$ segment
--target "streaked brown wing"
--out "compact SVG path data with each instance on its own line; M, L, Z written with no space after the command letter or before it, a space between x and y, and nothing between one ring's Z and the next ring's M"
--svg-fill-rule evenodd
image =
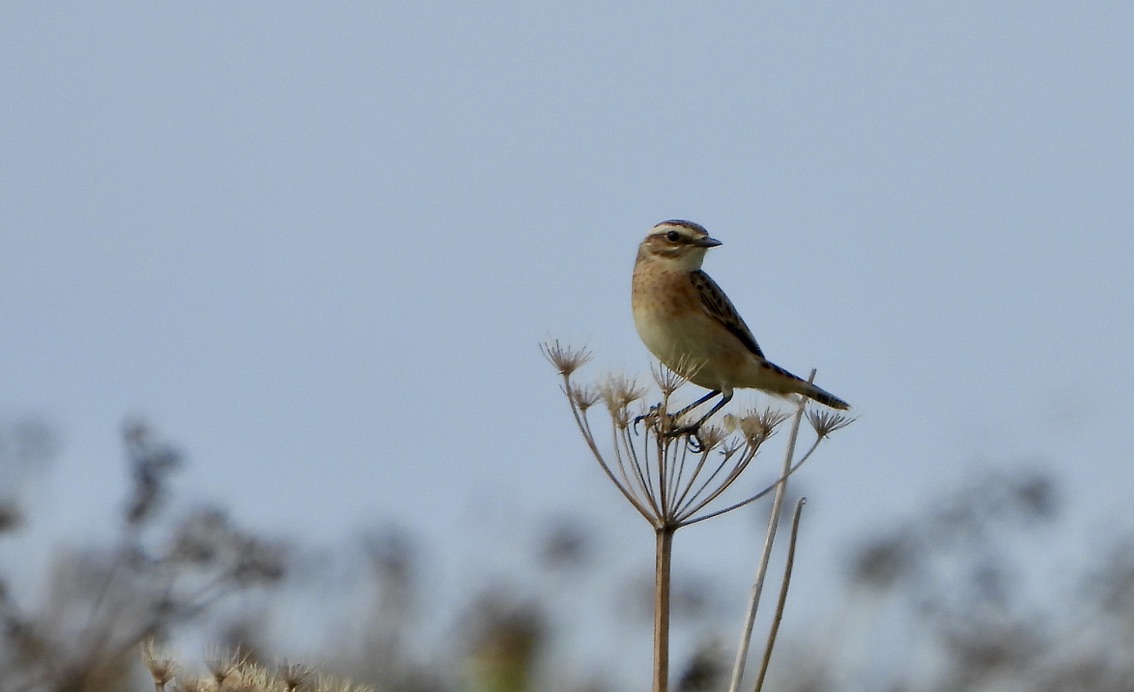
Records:
M720 322L727 330L733 334L753 353L761 358L765 357L751 332L729 299L716 283L704 271L695 271L690 274L691 281L698 292L702 303L709 314Z

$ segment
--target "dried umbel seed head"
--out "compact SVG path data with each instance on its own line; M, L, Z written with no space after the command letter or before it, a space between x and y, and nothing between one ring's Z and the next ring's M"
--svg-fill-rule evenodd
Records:
M646 394L646 389L638 385L636 381L623 375L610 375L599 387L600 395L607 405L612 415L620 413L624 418L627 414L627 409L632 403L642 398Z
M237 653L230 651L225 652L218 648L210 647L205 656L206 665L217 685L221 686L236 673L242 662L241 658Z
M809 421L818 436L824 438L828 437L833 433L851 424L856 419L833 411L828 410L808 409L807 416Z
M585 412L602 398L601 394L596 388L589 386L585 386L581 387L573 385L568 385L565 391L570 399L579 410Z
M725 430L717 426L711 425L702 425L696 434L700 442L698 450L701 453L707 453L721 445L727 439L728 435Z
M315 677L315 671L311 667L299 664L290 663L283 661L279 666L277 672L277 676L283 683L288 692L293 692L305 685Z
M762 411L748 411L735 419L736 428L747 444L753 448L758 447L773 434L777 426L787 419L788 415L781 412L767 408Z
M584 348L575 349L561 344L558 340L541 344L541 350L545 356L557 369L562 377L568 378L577 370L590 361L592 357L591 353Z
M689 378L699 370L700 366L689 365L684 355L677 365L676 370L672 370L660 362L654 362L651 366L651 373L664 398L667 399L681 387L688 382Z
M144 665L150 673L154 681L156 689L162 689L174 678L176 671L176 662L164 651L160 650L152 640L147 640L142 646L142 656Z

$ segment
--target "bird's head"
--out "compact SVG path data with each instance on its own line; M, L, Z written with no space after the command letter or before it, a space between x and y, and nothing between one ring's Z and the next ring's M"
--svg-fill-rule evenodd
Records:
M689 221L679 220L668 220L654 226L640 244L637 261L641 262L647 260L665 263L684 271L695 271L701 267L706 251L710 248L721 245L721 242L709 236L707 231L700 225Z

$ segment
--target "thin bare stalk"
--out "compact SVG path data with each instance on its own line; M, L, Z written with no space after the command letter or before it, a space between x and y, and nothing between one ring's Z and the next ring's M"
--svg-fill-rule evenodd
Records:
M794 564L794 556L798 538L798 533L803 506L806 504L806 498L801 497L796 504L792 524L784 573L776 610L771 627L754 692L761 692L769 666L774 646L782 620Z
M685 477L686 463L689 457L688 453L682 453L677 457L675 466L671 471L669 479L669 486L667 490L667 494L671 499L671 505L675 510L681 505L681 498L684 494L682 490L686 482ZM708 456L707 450L695 455L697 458L702 460ZM697 464L698 469L703 461Z
M680 522L682 527L698 523L735 510L752 503L764 497L771 492L775 491L809 459L822 441L822 438L817 438L805 454L788 469L787 473L781 476L776 482L753 495L743 500L718 510Z
M687 504L687 510L680 516L680 522L683 527L725 513L757 499L754 497L725 509L692 519L690 517L707 506L727 490L746 468L755 457L757 449L753 448L742 455L737 461L733 469L728 472L724 480L715 484L714 488L702 497L702 495L723 469L729 458L725 459L694 494ZM764 490L762 494L769 492L769 488Z
M684 526L684 521L713 500L714 494L707 499L702 499L702 494L724 466L731 462L737 451L722 451L722 460L715 470L711 471L709 477L702 482L700 486L694 489L694 484L702 474L708 460L708 452L703 452L693 472L683 486L683 490L675 505L677 509L675 516L679 522ZM744 462L743 458L736 466L741 467ZM729 474L730 479L736 475L735 471Z
M655 621L654 626L654 669L653 692L668 692L670 604L670 582L673 535L677 528L673 526L664 526L656 529L655 601L654 606Z
M610 480L620 490L627 500L636 505L635 498L631 495L627 491L614 475L604 459L595 442L589 424L583 413L579 410L570 394L570 379L568 375L563 375L564 391L568 393L569 408L578 427L583 436L585 441L593 455Z
M806 406L806 400L801 397L793 421L782 466L781 479L776 488L764 545L750 599L748 612L734 666L729 692L739 692L740 687L763 586L777 529L784 496L786 494L787 478L792 468L792 463L797 437ZM808 382L813 381L816 371L812 370Z
M623 456L622 449L623 445L619 445L619 431L615 430L614 450L616 462L622 476L625 480L624 494L628 497L633 497L635 505L647 520L651 520L657 509L652 494L649 489L649 480L643 469L641 461L634 448L631 439L625 429L621 433L621 437L625 443L627 454ZM633 468L633 478L627 469L627 465ZM628 462L625 457L630 457Z

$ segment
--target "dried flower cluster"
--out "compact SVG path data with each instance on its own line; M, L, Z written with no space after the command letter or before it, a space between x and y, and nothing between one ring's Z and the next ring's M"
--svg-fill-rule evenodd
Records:
M209 674L202 676L189 674L177 675L178 666L172 657L150 641L142 645L142 661L154 680L155 692L372 692L373 688L356 684L351 681L318 674L315 670L307 666L283 662L273 670L233 654L210 656L206 659Z
M542 345L543 354L558 369L574 419L594 457L625 498L656 528L686 526L747 505L775 490L776 484L715 511L708 508L730 488L755 459L762 446L789 416L770 408L723 416L720 425L705 425L695 432L684 427L686 411L674 405L674 397L687 380L659 364L652 368L653 381L660 393L660 402L647 406L642 403L650 390L625 375L611 375L596 385L578 385L573 375L592 358L589 351L565 347L556 341ZM810 410L807 417L816 433L816 439L791 467L789 475L810 457L823 439L852 422L851 418L835 412ZM604 450L588 412L601 400L609 415L610 452Z

